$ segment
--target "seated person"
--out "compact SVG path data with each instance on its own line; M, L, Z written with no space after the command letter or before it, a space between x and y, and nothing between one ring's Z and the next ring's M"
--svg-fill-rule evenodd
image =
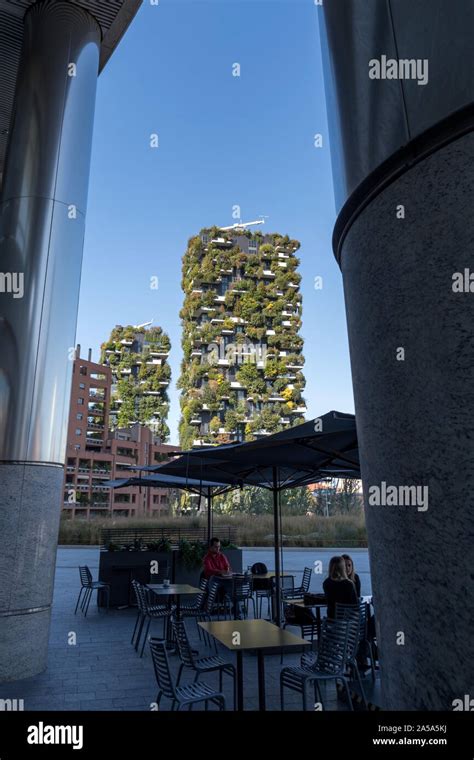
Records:
M335 556L331 558L329 565L328 577L323 584L323 589L327 599L327 617L334 620L336 616L336 603L351 604L358 605L358 597L354 583L347 576L345 560L342 556Z
M356 572L352 558L347 554L342 555L346 565L347 578L355 584L356 592L359 599L361 595L361 583L360 578Z
M208 579L214 576L224 576L228 575L232 572L230 564L226 556L221 551L221 546L220 539L216 537L213 537L210 542L209 549L203 560L204 576Z

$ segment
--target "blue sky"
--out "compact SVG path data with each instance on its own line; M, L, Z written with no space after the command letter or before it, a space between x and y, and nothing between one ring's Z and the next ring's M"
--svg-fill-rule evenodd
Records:
M181 259L188 238L205 226L233 224L232 207L239 204L244 222L268 215L262 231L279 232L301 240L304 348L308 418L333 410L354 411L341 274L332 253L331 240L335 214L317 17L321 10L312 0L218 1L160 0L158 7L144 0L141 9L99 79L98 86L77 338L84 354L90 346L97 361L100 345L116 324L138 324L152 319L169 333L173 345L170 423L172 444L178 442L179 399L175 387L181 359L179 310L182 306ZM314 148L314 133L323 134L323 148ZM159 148L150 148L150 134L158 134ZM158 291L150 289L150 277L159 277ZM313 286L317 276L323 277L323 288L317 291ZM240 77L232 76L233 64L240 63Z

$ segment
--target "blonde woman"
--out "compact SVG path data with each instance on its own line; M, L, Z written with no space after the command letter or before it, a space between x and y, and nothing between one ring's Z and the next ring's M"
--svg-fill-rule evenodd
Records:
M335 611L336 603L351 604L358 604L358 599L356 589L354 584L347 576L345 559L341 556L333 556L329 563L328 577L323 584L323 589L327 599L327 614L328 618L335 619Z
M359 577L355 570L354 564L351 556L347 554L343 554L342 556L345 561L346 567L347 578L355 584L356 592L359 599L361 595L361 582Z

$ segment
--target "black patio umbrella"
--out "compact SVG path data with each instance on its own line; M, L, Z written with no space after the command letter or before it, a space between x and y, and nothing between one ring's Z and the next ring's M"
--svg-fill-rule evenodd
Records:
M201 476L231 483L238 483L266 488L273 492L277 623L280 624L281 574L280 551L280 524L279 495L282 490L307 485L330 477L349 478L360 478L360 469L355 415L332 411L322 416L275 434L244 443L235 443L184 452L177 458L166 464L153 468L155 472L189 476L195 478Z
M234 489L239 484L230 484L226 482L221 482L213 480L204 480L200 478L180 477L182 476L171 474L160 473L147 477L137 476L109 481L105 481L101 484L112 488L120 488L136 486L140 487L171 488L175 488L188 491L197 494L201 497L204 493L207 499L208 509L208 543L212 534L212 498L217 495L222 494ZM151 472L157 468L151 467L134 467L132 464L128 469Z

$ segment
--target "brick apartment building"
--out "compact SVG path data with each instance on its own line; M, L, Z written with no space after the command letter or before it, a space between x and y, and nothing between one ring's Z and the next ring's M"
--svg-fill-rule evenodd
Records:
M109 417L112 381L110 367L91 362L91 349L87 360L80 357L80 347L78 345L73 367L64 486L64 510L71 517L123 516L128 517L161 515L169 512L170 500L173 496L169 489L153 489L133 487L113 490L101 485L103 481L126 477L131 474L126 465L143 465L158 464L168 459L170 451L176 451L177 447L158 443L151 430L137 422L126 429L109 430Z

